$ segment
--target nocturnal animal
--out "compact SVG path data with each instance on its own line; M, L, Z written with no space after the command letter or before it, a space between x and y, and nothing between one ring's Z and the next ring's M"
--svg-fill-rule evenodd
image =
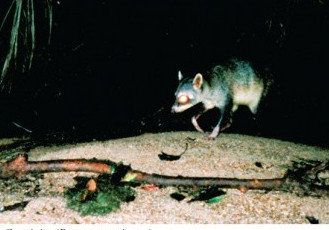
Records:
M176 99L172 109L172 113L179 113L184 111L199 103L203 103L203 110L192 117L192 123L198 132L204 132L197 121L200 116L207 111L214 108L218 108L220 111L220 115L216 125L208 138L210 139L214 139L218 136L219 132L230 126L232 122L232 115L238 108L241 105L247 106L254 115L257 113L258 107L261 100L266 93L271 82L267 81L256 73L249 62L232 59L225 65L218 65L214 67L206 74L197 73L194 78L184 78L180 70L178 73L179 84L175 94ZM222 128L222 124L224 116L227 116L229 121Z

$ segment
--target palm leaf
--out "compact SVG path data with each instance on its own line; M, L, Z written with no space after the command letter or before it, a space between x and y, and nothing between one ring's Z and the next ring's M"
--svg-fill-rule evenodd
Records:
M2 32L2 29L9 20L9 16L13 15L9 42L8 49L6 56L3 63L0 78L0 83L1 89L3 89L5 80L9 70L12 66L16 67L16 61L18 53L19 53L25 56L24 60L22 64L23 73L26 69L30 70L32 67L36 44L36 40L35 11L34 0L12 0L12 2L8 9L6 14L1 24L0 28L0 32ZM45 11L45 15L49 20L49 30L48 43L50 43L50 39L51 37L53 20L52 7L52 0L46 0Z

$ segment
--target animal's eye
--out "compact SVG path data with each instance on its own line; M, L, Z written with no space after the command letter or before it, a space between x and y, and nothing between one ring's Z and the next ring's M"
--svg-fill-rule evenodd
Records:
M180 97L179 95L178 102L183 105L188 103L189 101L189 97L186 95L181 95Z

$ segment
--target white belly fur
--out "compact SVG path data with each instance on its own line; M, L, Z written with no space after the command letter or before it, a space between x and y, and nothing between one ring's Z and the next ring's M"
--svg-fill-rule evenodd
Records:
M259 84L253 84L247 88L242 86L233 87L233 104L238 106L239 105L254 106L258 105L259 102L263 91L263 86Z

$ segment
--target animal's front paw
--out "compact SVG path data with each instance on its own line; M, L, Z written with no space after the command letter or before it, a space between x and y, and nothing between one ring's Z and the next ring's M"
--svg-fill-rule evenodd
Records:
M191 122L192 120L192 123L196 130L202 133L204 133L204 131L199 125L197 121L197 118L200 116L193 116Z
M201 133L205 133L203 129L201 128L199 128L195 127L197 131Z

